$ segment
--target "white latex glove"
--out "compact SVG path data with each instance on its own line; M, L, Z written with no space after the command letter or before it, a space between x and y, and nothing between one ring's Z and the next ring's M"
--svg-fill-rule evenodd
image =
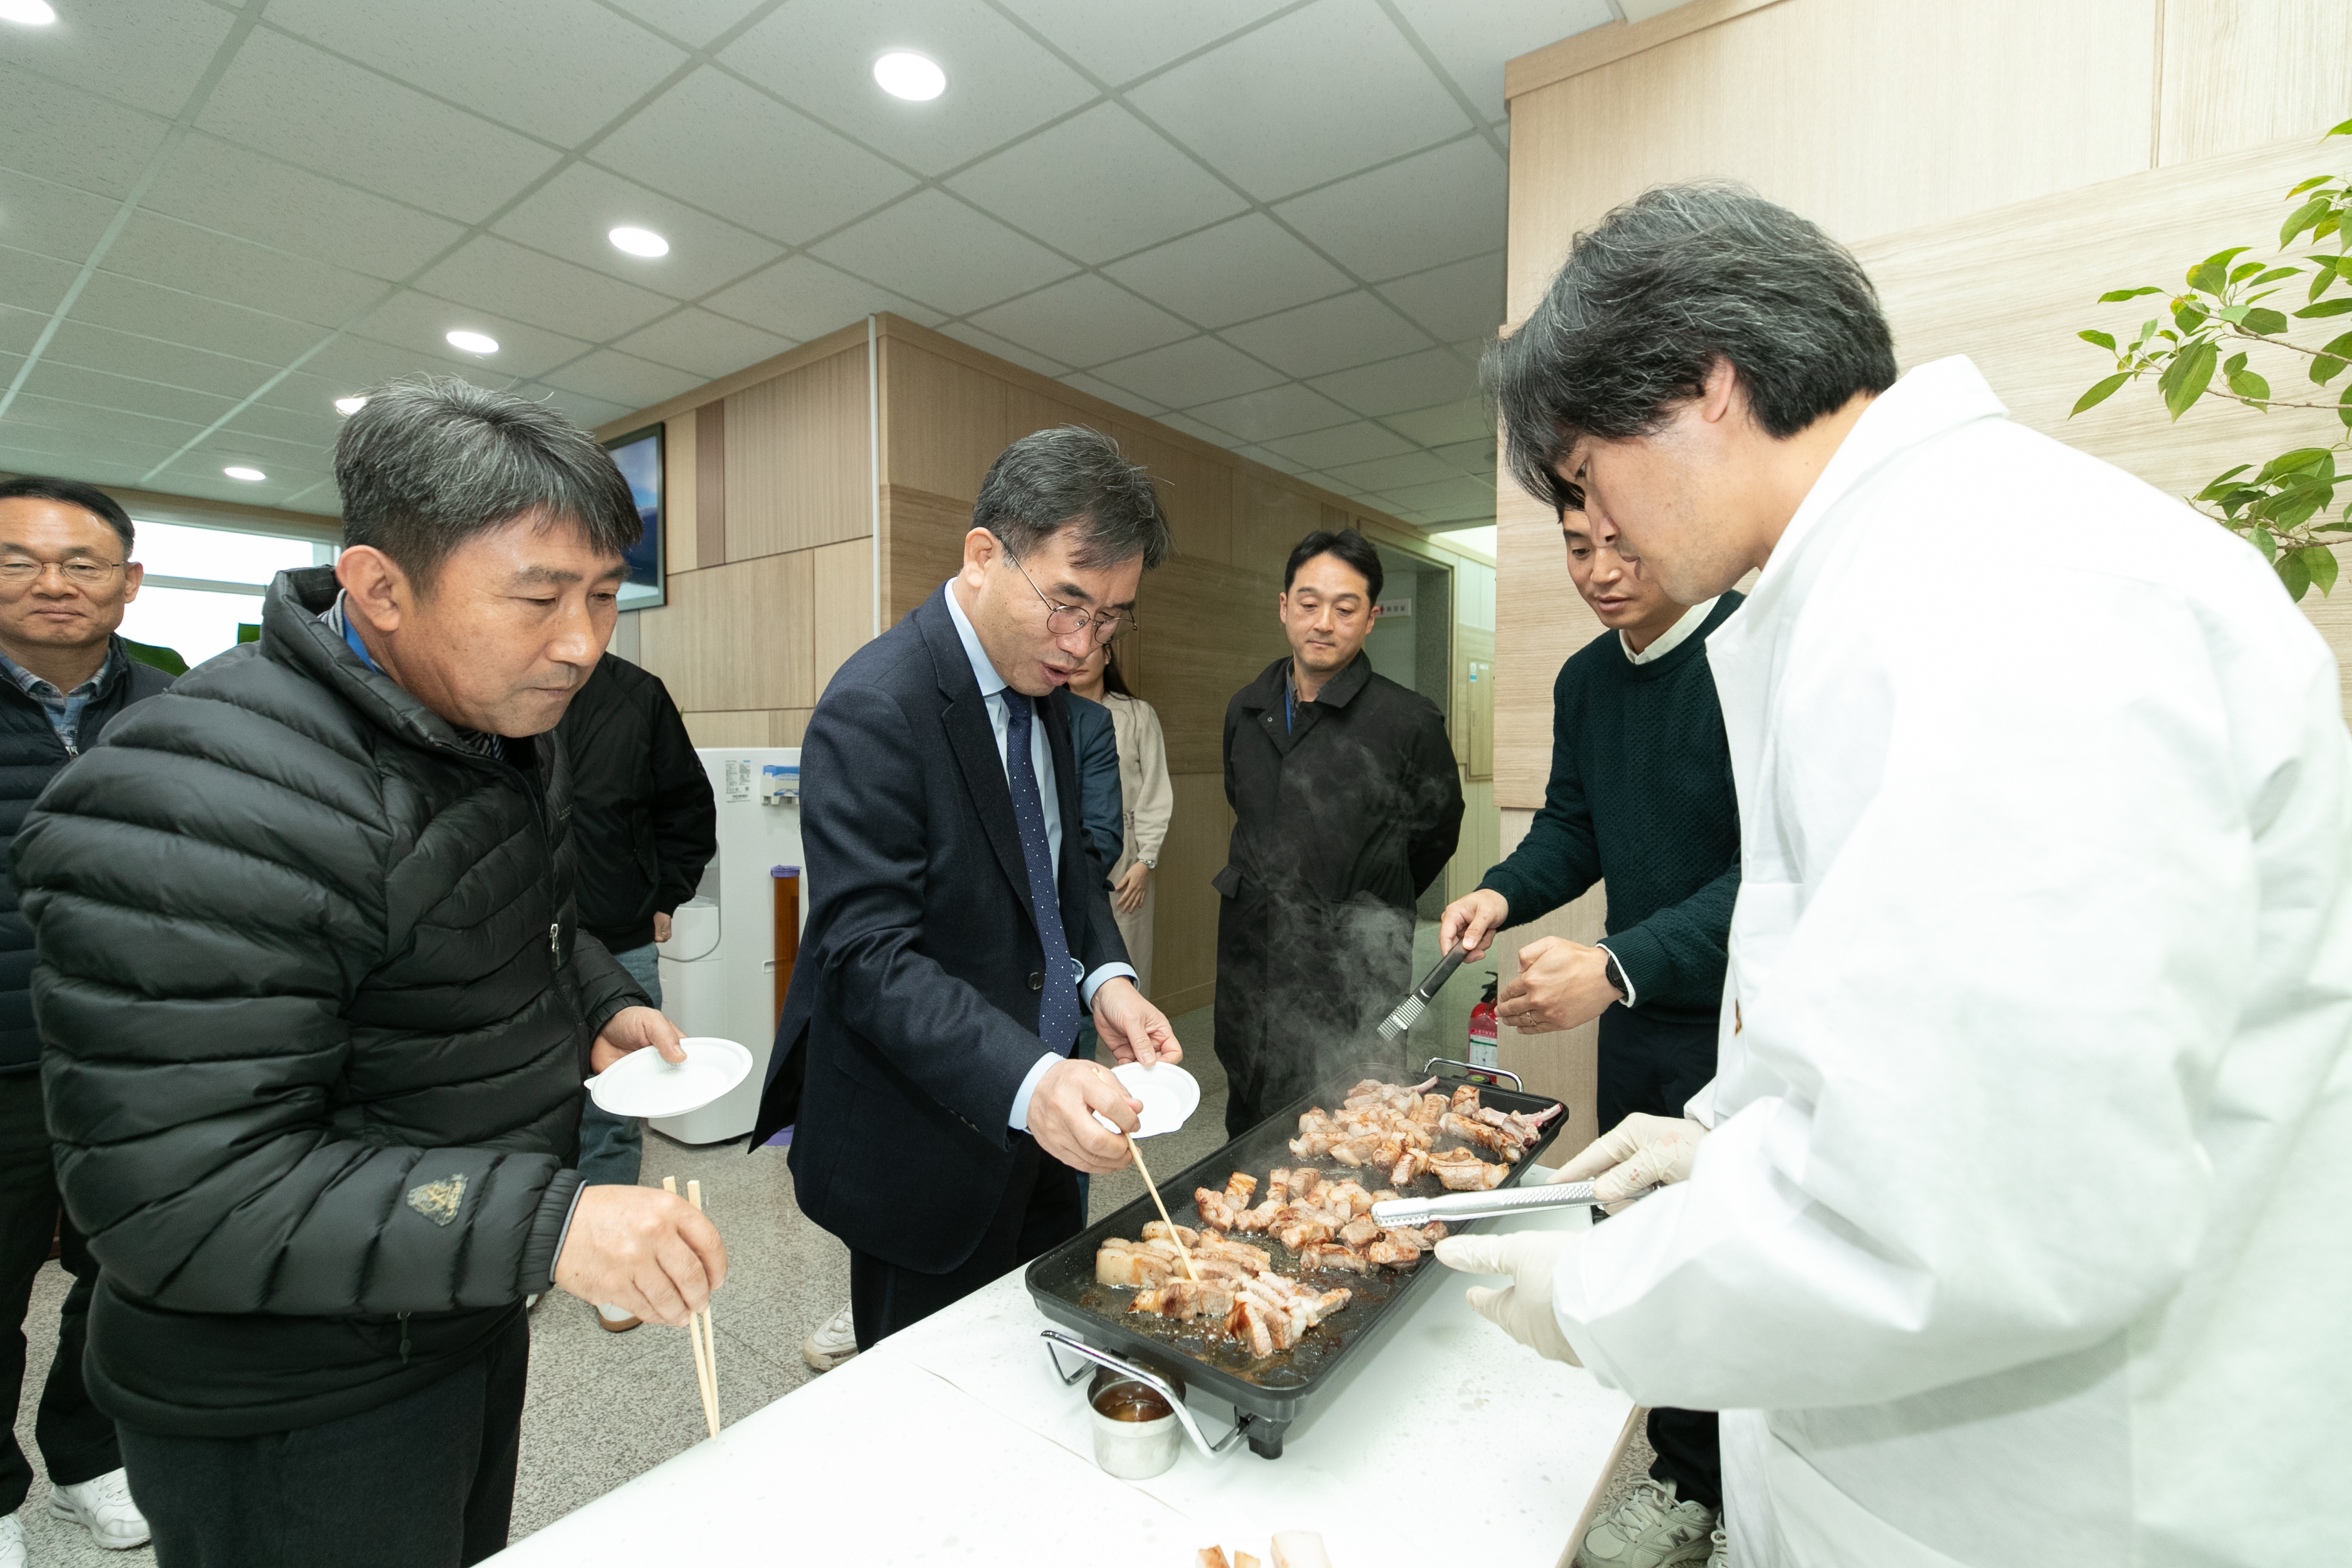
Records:
M1591 1180L1595 1182L1595 1202L1606 1205L1625 1202L1656 1186L1689 1179L1696 1149L1708 1130L1696 1120L1633 1113L1565 1164L1550 1179L1555 1183Z
M1465 1294L1474 1310L1546 1358L1573 1365L1582 1364L1560 1331L1552 1307L1553 1272L1567 1237L1559 1231L1538 1230L1491 1236L1454 1236L1441 1240L1434 1250L1439 1262L1465 1274L1510 1274L1515 1283L1501 1289L1473 1286Z

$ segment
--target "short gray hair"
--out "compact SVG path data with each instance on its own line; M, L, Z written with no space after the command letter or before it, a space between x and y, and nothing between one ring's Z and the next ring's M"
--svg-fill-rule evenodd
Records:
M404 377L368 390L363 405L347 419L335 447L335 473L342 501L345 548L365 544L380 550L425 585L449 554L467 539L532 513L577 522L596 552L616 556L639 542L644 526L627 483L608 454L594 439L550 405L476 386L456 376Z
M1672 405L1697 396L1718 360L1733 365L1760 427L1782 440L1862 393L1884 393L1897 377L1891 336L1873 285L1854 258L1817 226L1734 182L1704 182L1654 188L1609 214L1597 228L1576 236L1568 259L1528 321L1486 354L1483 373L1502 423L1507 468L1526 491L1562 510L1582 508L1581 488L1559 477L1554 468L1579 438L1619 439L1654 432Z
M1038 431L1014 441L994 460L982 484L973 514L973 525L994 532L1015 562L1066 525L1076 530L1071 562L1083 569L1099 569L1140 557L1146 570L1156 569L1172 552L1171 536L1146 470L1128 461L1111 437L1083 426L1065 426Z

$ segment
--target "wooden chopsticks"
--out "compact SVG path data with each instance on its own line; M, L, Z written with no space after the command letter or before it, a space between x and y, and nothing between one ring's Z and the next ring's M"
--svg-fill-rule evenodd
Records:
M1185 1247L1177 1234L1163 1200L1132 1135L1127 1135L1127 1142L1132 1157L1170 1232L1170 1240L1176 1246L1182 1256L1188 1276L1193 1283L1198 1284L1200 1280L1192 1262L1190 1248Z
M716 1383L715 1345L708 1307L703 1311L689 1313L689 1332L695 1363L697 1380L709 1436L717 1436L720 1426ZM688 1200L698 1214L703 1209L699 1180L690 1180L688 1184ZM663 1190L676 1196L677 1190L675 1176L664 1177Z

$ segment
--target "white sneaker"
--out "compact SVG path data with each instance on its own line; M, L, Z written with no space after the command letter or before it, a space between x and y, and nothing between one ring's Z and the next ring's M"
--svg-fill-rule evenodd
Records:
M833 1370L857 1353L852 1308L845 1306L837 1314L808 1336L803 1345L803 1359L810 1367L820 1373Z
M1729 1559L1727 1536L1724 1527L1719 1524L1712 1531L1709 1555L1706 1560L1706 1568L1728 1568Z
M20 1523L13 1513L0 1519L0 1568L26 1568L27 1557Z
M1630 1493L1588 1531L1574 1559L1574 1568L1672 1568L1702 1563L1708 1555L1717 1521L1714 1512L1696 1501L1677 1501L1674 1484L1644 1477L1637 1481Z
M131 1550L149 1543L150 1527L133 1501L124 1469L119 1468L87 1482L50 1489L49 1510L56 1517L83 1525L100 1547L113 1551Z

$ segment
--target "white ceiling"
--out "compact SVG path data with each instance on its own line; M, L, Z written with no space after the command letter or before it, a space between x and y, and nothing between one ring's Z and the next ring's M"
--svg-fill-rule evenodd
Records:
M552 400L584 426L604 423L884 309L1425 526L1491 520L1494 452L1474 367L1503 314L1507 58L1612 18L1608 0L56 0L57 25L0 32L0 467L332 514L333 399L404 371L451 371ZM945 67L950 89L932 104L901 103L873 86L870 61L887 47L919 48ZM624 222L665 234L668 257L632 258L604 237ZM488 332L500 352L477 359L445 344L453 327ZM266 470L257 485L223 477L231 463Z

